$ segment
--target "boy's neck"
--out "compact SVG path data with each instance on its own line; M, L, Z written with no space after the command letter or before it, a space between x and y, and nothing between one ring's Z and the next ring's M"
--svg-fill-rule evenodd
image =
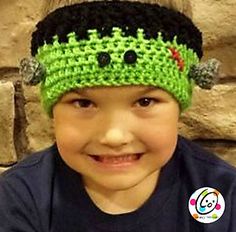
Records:
M153 192L157 184L158 179L159 175L159 170L153 173L147 177L139 184L129 189L119 191L102 188L98 189L90 186L85 185L85 188L89 196L95 205L102 211L109 214L122 214L131 212L136 210L142 206L149 198Z

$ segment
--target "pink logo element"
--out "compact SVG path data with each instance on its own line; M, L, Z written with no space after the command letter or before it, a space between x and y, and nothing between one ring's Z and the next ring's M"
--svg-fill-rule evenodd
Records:
M190 202L191 205L195 205L196 201L195 199L191 199Z
M221 205L219 204L217 204L215 208L216 210L220 210L221 209Z

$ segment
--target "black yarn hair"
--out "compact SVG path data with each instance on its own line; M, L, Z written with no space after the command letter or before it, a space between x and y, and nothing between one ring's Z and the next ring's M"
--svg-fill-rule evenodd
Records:
M144 29L145 39L156 38L159 32L161 31L164 41L172 41L176 35L177 37L177 42L183 44L192 49L196 52L200 59L202 56L202 37L201 33L188 17L181 13L156 4L152 4L136 2L120 1L96 1L94 2L85 2L62 7L51 13L36 25L36 31L32 34L31 49L31 53L33 56L37 53L37 49L45 43L52 44L54 35L57 35L60 43L68 42L67 34L71 32L75 32L78 40L83 39L88 39L87 29L97 29L101 37L106 36L111 36L113 26L114 27L120 27L126 36L136 36L138 27Z

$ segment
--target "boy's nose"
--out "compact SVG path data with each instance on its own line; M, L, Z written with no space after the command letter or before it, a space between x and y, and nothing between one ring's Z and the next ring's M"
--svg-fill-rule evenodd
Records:
M102 137L100 138L100 142L103 146L104 145L115 148L120 147L121 147L128 144L132 142L133 138L133 137L132 133L128 131L118 127L112 128L108 128L110 129L106 130Z

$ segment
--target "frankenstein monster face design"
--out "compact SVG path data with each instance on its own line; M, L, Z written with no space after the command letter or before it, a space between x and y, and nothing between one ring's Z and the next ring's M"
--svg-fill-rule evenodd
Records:
M52 12L36 25L36 29L32 35L31 48L32 58L25 59L21 62L20 67L24 82L31 85L41 84L41 100L47 113L51 116L52 108L62 95L73 89L86 87L142 85L161 88L170 93L177 100L182 111L190 105L193 83L197 84L202 88L211 88L214 83L214 78L218 70L218 64L215 60L202 65L198 63L202 55L202 34L189 18L179 12L154 4L124 1L93 1L61 7Z
M76 88L100 86L148 85L162 88L171 93L180 103L182 109L186 108L189 104L192 87L192 81L187 77L191 64L196 64L199 60L195 52L184 45L177 44L176 38L172 41L164 42L160 32L157 38L146 39L142 29L137 29L137 37L129 36L124 36L121 28L113 28L111 36L100 37L99 33L95 29L87 31L89 38L85 40L78 40L75 33L68 33L68 43L59 43L57 36L53 37L53 44L46 44L39 48L37 53L36 58L46 69L46 75L41 84L41 89L43 97L43 103L45 108L48 112L56 102L59 96L58 88L62 92L66 92Z

